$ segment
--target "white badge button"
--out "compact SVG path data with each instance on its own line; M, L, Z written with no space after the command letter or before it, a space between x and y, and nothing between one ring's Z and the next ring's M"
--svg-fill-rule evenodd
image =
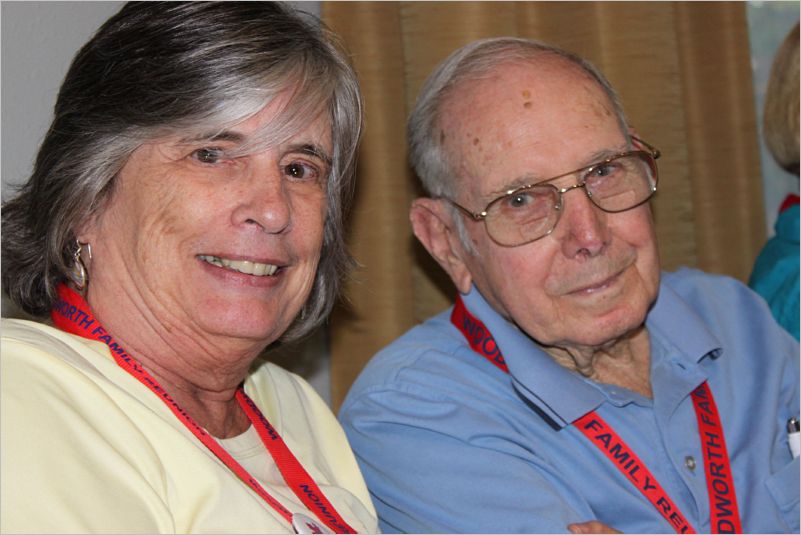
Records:
M299 513L294 513L292 516L292 525L296 534L332 534L333 532L326 526L320 522L309 517L309 516Z

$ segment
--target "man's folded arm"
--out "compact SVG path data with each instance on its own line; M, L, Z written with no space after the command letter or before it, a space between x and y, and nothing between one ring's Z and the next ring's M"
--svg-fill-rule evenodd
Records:
M563 485L558 474L536 453L537 445L516 443L498 421L477 407L469 407L440 396L421 387L420 392L410 391L377 390L348 399L339 415L361 466L385 531L424 533L475 532L517 533L568 532L568 524L593 520L594 516L585 501Z

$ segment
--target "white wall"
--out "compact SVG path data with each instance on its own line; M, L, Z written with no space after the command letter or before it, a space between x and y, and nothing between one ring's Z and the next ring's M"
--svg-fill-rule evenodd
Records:
M122 6L123 2L1 2L0 7L1 33L1 115L2 119L0 171L2 180L2 201L14 196L14 186L25 182L31 171L37 149L49 126L59 86L75 53L90 37L99 26ZM6 317L23 315L2 295L2 315Z
M43 138L52 119L52 111L60 84L74 55L104 21L121 8L124 2L53 2L3 1L0 6L2 57L0 63L2 78L1 90L2 124L1 156L2 197L4 201L14 196L14 186L25 182L31 171L38 146ZM325 331L320 331L305 344L280 357L280 364L305 376L323 397L330 402L330 384ZM319 16L320 2L288 2L299 8ZM2 300L2 313L4 317L23 316L3 295Z
M0 6L2 14L2 199L7 200L13 193L8 186L24 182L30 172L37 147L46 132L52 117L52 110L60 83L74 54L106 19L121 7L121 2L4 2Z

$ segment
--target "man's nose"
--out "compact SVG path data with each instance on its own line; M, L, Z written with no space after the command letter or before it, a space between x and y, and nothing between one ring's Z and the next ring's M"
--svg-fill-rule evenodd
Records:
M596 206L589 197L586 188L581 184L577 184L562 189L562 207L563 213L556 230L556 238L560 240L564 255L569 258L580 256L593 257L603 251L610 239L610 234L607 222L608 214Z

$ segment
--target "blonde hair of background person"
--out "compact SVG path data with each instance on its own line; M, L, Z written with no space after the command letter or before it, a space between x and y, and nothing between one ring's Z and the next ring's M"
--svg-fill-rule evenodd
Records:
M790 173L799 175L799 24L797 23L785 38L775 56L772 65L765 98L763 124L763 132L766 144L779 165Z

